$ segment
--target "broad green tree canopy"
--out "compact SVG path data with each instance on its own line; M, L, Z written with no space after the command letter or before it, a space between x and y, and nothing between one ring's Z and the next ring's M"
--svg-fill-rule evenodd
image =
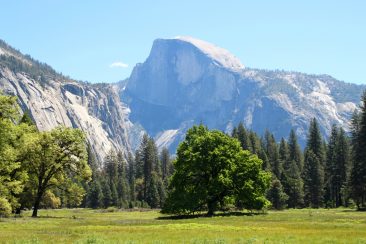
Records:
M249 152L242 149L238 140L232 138L217 130L210 131L202 125L188 129L185 140L179 146L177 152L177 157L174 163L175 170L170 183L170 192L163 210L164 213L184 214L207 210L210 216L217 210L231 204L240 203L241 206L250 209L261 209L269 203L264 197L265 191L268 188L270 177L269 173L262 171L261 167L262 161Z

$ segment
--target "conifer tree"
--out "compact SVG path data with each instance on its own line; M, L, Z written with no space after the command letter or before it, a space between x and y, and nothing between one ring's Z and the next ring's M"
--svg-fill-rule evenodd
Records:
M250 143L251 147L251 153L258 155L260 154L263 148L261 144L261 141L257 134L253 131L250 131L249 136ZM262 158L261 158L262 160L264 159Z
M112 205L113 202L111 189L109 184L108 181L103 181L102 183L103 199L103 207L107 208Z
M310 125L307 144L305 151L305 159L303 176L304 178L304 199L305 205L317 208L321 207L323 203L324 187L324 148L318 124L315 118L311 121Z
M161 164L162 170L161 168L162 176L162 180L167 183L168 178L172 175L173 171L173 166L172 162L170 158L169 150L168 149L164 147L161 152L160 157Z
M237 129L237 139L238 139L240 143L242 148L245 150L247 150L252 151L250 143L250 140L247 131L244 126L242 122L240 122Z
M130 197L129 197L132 202L136 200L135 195L135 161L131 153L129 153L128 156L128 180Z
M289 145L285 141L281 141L280 150L280 158L282 162L283 168L283 173L281 179L282 184L284 188L285 193L289 196L287 203L288 207L291 208L302 207L304 203L303 200L304 196L303 187L303 181L301 177L301 173L298 166L302 164L299 163L302 157L301 149L297 143L297 139L295 134L293 130L291 130L289 138Z
M291 129L288 141L289 155L289 159L290 161L294 161L297 165L297 167L300 173L302 172L303 168L303 155L301 151L301 149L298 143L297 137L294 130L292 129Z
M348 198L349 198L348 181L350 170L351 161L349 141L344 130L340 127L338 134L338 138L335 150L336 153L335 158L335 165L333 179L334 183L335 202L335 206L338 207L342 205L346 206Z
M356 203L358 209L364 209L366 206L366 91L364 91L361 100L360 114L355 113L351 121L352 125L352 158L353 164L352 168L350 181L351 189L351 195Z
M125 201L128 201L130 198L127 173L127 168L126 163L122 154L122 152L120 152L117 154L118 166L118 176L117 189L119 202L120 204L119 205L121 206L121 203Z
M272 182L271 187L268 192L267 194L268 200L270 200L274 209L281 210L285 208L286 208L287 204L288 196L284 191L283 187L279 179L273 179Z
M117 191L115 183L112 181L110 184L111 201L110 204L112 206L117 206L119 202L118 192Z
M325 181L324 183L325 187L325 191L324 200L327 207L335 207L335 191L334 187L335 187L334 183L335 183L333 178L335 173L335 165L336 149L338 137L338 129L336 125L333 125L332 128L331 133L327 147L326 156L326 161L324 175L325 173Z
M88 206L92 208L98 208L103 206L103 201L104 197L101 186L99 181L94 179L91 183L90 188L90 189L88 192L88 198L87 196L88 202Z
M269 162L271 166L272 172L276 177L278 179L282 178L281 177L282 171L282 166L279 157L279 153L277 144L273 135L267 130L266 129L265 136L265 141L266 153L268 157Z

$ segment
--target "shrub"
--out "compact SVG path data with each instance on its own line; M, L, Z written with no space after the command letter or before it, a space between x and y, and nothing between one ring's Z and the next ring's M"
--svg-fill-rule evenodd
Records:
M4 198L0 198L0 217L9 217L11 213L12 209L10 203Z

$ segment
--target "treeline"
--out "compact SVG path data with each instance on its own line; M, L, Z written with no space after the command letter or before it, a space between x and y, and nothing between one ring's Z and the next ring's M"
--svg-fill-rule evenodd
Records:
M28 76L36 81L40 82L41 85L45 85L49 83L50 80L70 80L70 78L59 73L55 71L52 67L47 64L34 59L29 55L23 55L22 53L6 44L4 41L0 40L0 47L2 47L6 50L15 55L16 56L4 54L0 54L0 65L9 68L14 74L22 72L28 75Z
M363 93L361 111L355 112L351 121L351 133L347 134L343 129L333 125L328 142L322 137L317 120L315 118L311 120L305 149L302 151L298 143L296 133L292 129L287 140L283 137L278 144L273 135L267 130L262 138L254 132L245 128L242 123L233 129L232 136L240 141L242 148L258 155L263 161L263 169L272 173L272 181L271 186L267 193L267 197L272 203L273 208L277 209L311 207L315 208L324 207L330 208L343 206L348 207L354 205L359 209L364 209L366 202L366 92Z
M171 189L169 185L171 177L174 173L173 162L166 148L159 152L153 139L147 135L143 136L141 144L134 154L124 155L120 152L110 151L102 163L97 162L91 150L87 148L85 136L80 130L60 127L48 132L39 132L27 114L22 115L14 97L0 95L0 216L6 216L13 212L18 212L24 208L33 209L33 216L37 216L38 208L80 207L105 208L113 206L120 208L133 208L137 207L162 208ZM311 119L305 150L300 149L295 131L291 130L288 138L282 138L279 144L273 134L267 130L261 138L254 132L245 128L242 123L233 129L231 136L239 140L241 148L256 154L262 161L262 169L271 173L271 184L265 195L275 209L312 207L314 208L325 207L329 208L342 206L349 207L355 205L359 209L365 209L366 205L366 91L363 95L359 112L355 112L350 122L352 131L348 134L341 128L334 126L327 141L321 135L317 119Z
M145 134L142 139L141 145L135 153L135 155L129 154L125 162L122 152L118 152L110 151L101 166L97 164L94 156L89 149L89 163L93 172L92 181L86 185L87 192L85 202L85 207L98 208L107 208L112 206L120 208L132 208L136 207L149 208L159 208L163 206L167 193L168 180L173 172L173 166L168 149L164 148L159 154L158 150L153 139L149 137Z

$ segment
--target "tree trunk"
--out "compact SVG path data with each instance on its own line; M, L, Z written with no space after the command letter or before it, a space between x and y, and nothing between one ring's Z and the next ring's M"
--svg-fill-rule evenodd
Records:
M35 200L35 204L34 202L32 217L37 217L39 207L43 194L43 192L39 192L38 191L37 196Z
M210 200L207 204L208 208L207 216L212 217L214 214L215 206L215 202L211 201Z

